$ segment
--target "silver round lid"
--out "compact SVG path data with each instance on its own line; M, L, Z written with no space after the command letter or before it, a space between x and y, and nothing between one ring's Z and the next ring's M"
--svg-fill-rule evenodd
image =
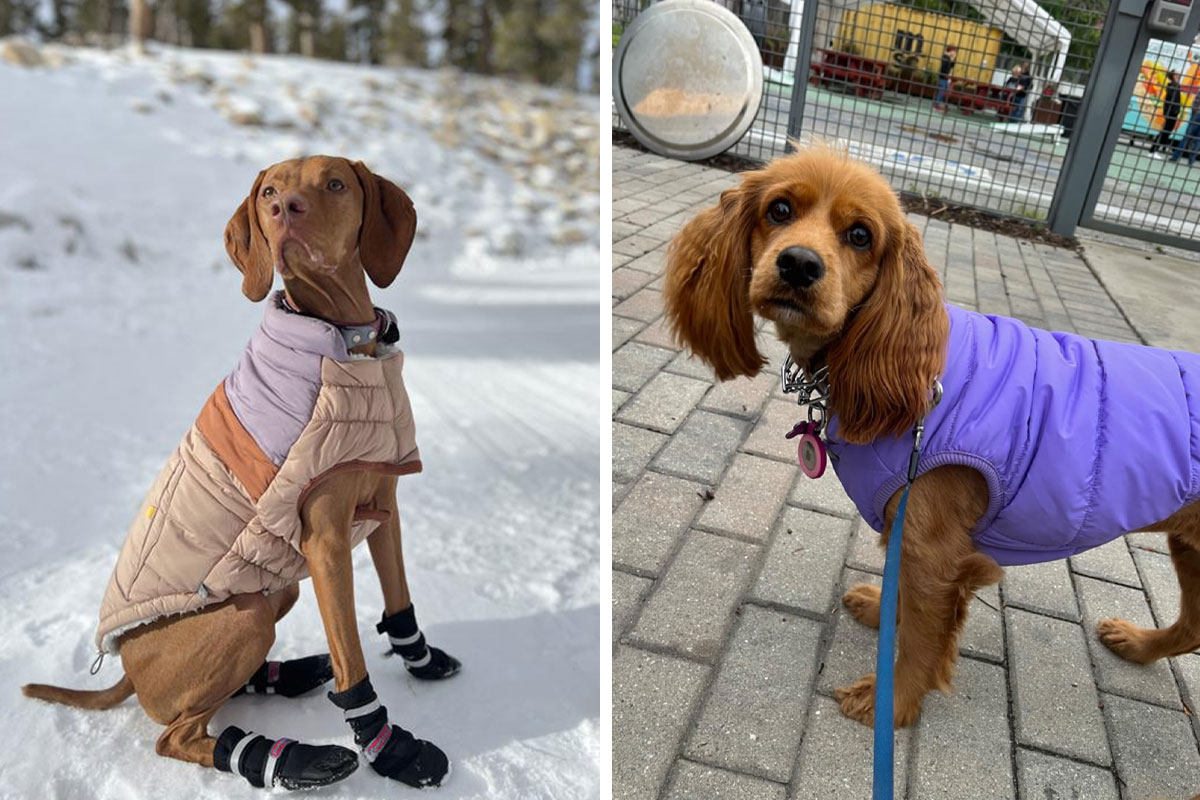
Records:
M728 150L747 132L757 113L762 93L762 58L748 29L732 12L710 0L664 0L646 9L625 29L613 57L613 93L617 111L634 137L650 150L674 158L697 161Z

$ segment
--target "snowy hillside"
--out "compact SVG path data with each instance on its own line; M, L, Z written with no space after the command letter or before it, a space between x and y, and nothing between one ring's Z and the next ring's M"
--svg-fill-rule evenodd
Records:
M120 676L119 659L89 677L98 604L124 533L151 480L258 323L263 309L245 300L222 245L223 226L263 166L298 154L327 153L359 158L409 191L419 213L418 239L397 282L373 299L398 313L425 474L399 481L407 563L418 612L431 642L463 659L463 674L436 686L409 680L372 628L383 606L366 547L355 554L357 610L373 682L397 722L440 745L456 764L450 783L423 798L569 799L598 797L599 713L599 299L597 102L570 94L454 73L370 69L285 58L160 49L149 55L46 48L33 69L0 63L0 593L0 713L6 745L0 760L0 798L261 798L240 779L154 755L157 727L132 699L110 712L88 712L25 700L17 686L32 680L89 688L109 686ZM352 743L340 714L320 693L300 699L238 698L218 712L214 732L229 724L312 741ZM294 657L327 649L315 601L306 581L299 605L280 625L273 657ZM364 768L319 796L378 798L416 795Z

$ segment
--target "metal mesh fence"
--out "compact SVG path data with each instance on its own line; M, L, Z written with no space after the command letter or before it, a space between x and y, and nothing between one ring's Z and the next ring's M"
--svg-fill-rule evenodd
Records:
M820 3L815 22L809 68L796 71L804 0L723 0L746 24L759 46L764 62L764 92L756 122L731 152L761 162L786 152L788 119L797 79L807 80L801 138L840 139L858 158L876 164L899 190L1033 220L1046 218L1107 9L1109 0L971 0L908 0L904 2L833 1ZM614 44L622 29L648 2L641 0L614 0Z
M1136 84L1123 112L1120 138L1106 170L1090 223L1106 223L1175 236L1200 242L1200 95L1200 47L1189 47L1151 40L1144 56Z

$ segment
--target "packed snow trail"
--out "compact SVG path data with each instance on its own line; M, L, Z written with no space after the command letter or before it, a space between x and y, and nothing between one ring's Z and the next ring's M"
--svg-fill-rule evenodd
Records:
M0 767L0 798L256 798L264 795L237 778L155 755L160 730L132 699L109 712L88 712L24 699L17 688L29 680L96 689L117 682L119 658L89 677L99 602L126 530L154 476L219 380L231 369L263 311L240 295L240 277L223 252L222 228L263 166L306 152L358 157L408 190L419 213L419 236L396 283L372 297L397 313L425 473L398 482L406 560L418 614L430 641L464 661L462 674L438 685L411 680L373 629L383 606L366 547L355 551L356 606L371 678L394 721L443 747L455 764L450 782L429 798L598 798L599 720L599 331L598 166L584 130L596 136L597 102L576 96L452 73L363 68L295 59L164 49L146 56L52 48L45 68L0 67L0 359L0 627L0 712L7 749ZM353 746L340 713L319 692L303 698L243 697L229 702L212 721L213 732L231 724L266 734ZM272 658L298 657L328 649L309 582L298 605L278 627ZM364 764L349 780L320 791L322 797L399 797L417 794L377 776Z

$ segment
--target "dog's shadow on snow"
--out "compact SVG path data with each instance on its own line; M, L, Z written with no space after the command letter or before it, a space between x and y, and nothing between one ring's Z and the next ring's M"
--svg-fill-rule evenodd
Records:
M460 674L441 682L418 681L407 674L399 657L383 657L377 642L364 642L371 681L393 722L440 746L457 766L446 786L434 793L442 800L485 793L488 783L461 763L513 743L573 729L600 714L599 650L600 624L598 605L565 611L513 618L455 622L426 627L428 641L459 658L464 666ZM348 726L324 693L333 688L332 682L321 690L297 699L246 695L232 700L220 710L208 728L215 734L229 724L275 737L286 736L311 743L335 742L353 747ZM364 761L355 776L320 793L324 796L372 796L385 786Z

